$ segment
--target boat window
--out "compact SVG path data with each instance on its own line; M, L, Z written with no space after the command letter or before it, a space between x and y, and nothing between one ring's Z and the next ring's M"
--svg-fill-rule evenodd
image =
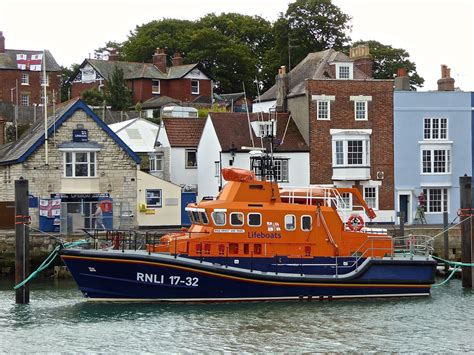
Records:
M199 212L195 211L192 212L194 222L198 224L201 223L199 216Z
M215 225L221 226L226 224L226 213L224 212L213 212L212 215L213 220Z
M209 223L207 215L205 212L200 212L200 214L201 220L203 224L207 224Z
M193 215L193 213L191 211L187 211L189 219L191 222L192 223L194 224L195 222Z
M295 215L286 215L285 218L285 226L286 230L292 231L296 229L296 219Z
M243 213L239 212L234 212L230 214L230 222L232 226L242 226L244 223L244 217Z
M312 217L310 216L302 216L301 219L301 229L304 231L310 231L312 228Z
M248 216L248 225L251 226L260 226L261 224L261 214L259 213L249 213Z

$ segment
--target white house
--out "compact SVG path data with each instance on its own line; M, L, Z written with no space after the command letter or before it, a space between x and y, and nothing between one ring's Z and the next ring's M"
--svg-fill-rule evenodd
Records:
M249 121L246 113L209 113L198 147L197 163L199 167L198 172L198 200L206 196L216 196L219 191L225 183L221 174L221 168L232 166L247 169L251 169L251 156L249 147L264 148L269 152L269 145L257 138L249 126ZM280 186L309 186L309 148L300 133L295 123L287 113L277 115L277 132L275 141L277 145L274 150L274 161L276 165L276 178ZM250 114L250 121L258 120L257 114ZM264 119L269 119L267 114Z

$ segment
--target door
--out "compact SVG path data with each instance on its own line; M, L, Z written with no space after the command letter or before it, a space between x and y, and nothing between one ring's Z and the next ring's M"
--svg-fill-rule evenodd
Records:
M0 229L14 229L15 227L15 204L14 200L9 202L0 202Z
M408 223L409 217L409 210L410 196L405 194L401 194L400 196L399 194L399 208L400 212L403 212L404 216L404 223Z
M186 206L190 203L195 203L196 201L196 193L194 192L182 192L181 195L181 225L186 226L190 226L191 222L187 213L185 210Z

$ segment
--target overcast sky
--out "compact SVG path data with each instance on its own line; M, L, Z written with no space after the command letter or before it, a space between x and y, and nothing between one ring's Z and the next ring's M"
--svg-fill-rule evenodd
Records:
M237 1L185 0L51 0L0 0L0 30L4 33L7 49L49 49L60 65L66 66L81 62L109 40L120 42L126 40L128 34L138 25L162 18L197 19L208 13L235 12L250 15L259 15L271 21L276 20L280 12L285 12L291 0L241 0ZM466 91L474 91L474 1L466 0L332 0L341 10L352 17L352 40L373 40L407 50L410 54L410 59L416 63L418 73L426 80L423 90L435 90L441 73L440 64L447 64L451 69L451 75L456 81L455 85Z

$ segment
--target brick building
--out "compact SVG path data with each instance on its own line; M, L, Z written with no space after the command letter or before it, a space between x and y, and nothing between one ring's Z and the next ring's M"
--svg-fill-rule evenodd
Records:
M200 64L182 64L183 59L179 53L175 53L172 62L172 66L167 65L167 55L164 49L158 48L153 57L153 63L145 63L117 61L115 55L109 56L109 60L86 59L70 78L72 97L80 96L82 92L95 87L99 89L106 85L116 66L124 71L124 78L128 86L132 90L133 104L139 102L143 103L161 96L166 96L184 102L191 102L202 96L212 96L213 85L212 80L204 71Z
M50 52L48 50L42 51L15 49L5 49L5 38L2 32L0 32L0 101L9 102L23 106L38 105L42 104L44 95L41 83L43 75L43 63L46 62L46 78L48 97L48 102L51 104L54 91L56 103L60 103L60 91L61 69Z
M351 48L349 56L331 49L321 52L311 53L287 75L283 67L277 78L277 83L261 96L262 103L254 107L254 113L273 107L279 110L289 110L310 148L310 179L312 184L333 184L339 187L357 186L368 203L376 211L377 217L373 222L394 222L394 195L393 130L393 80L383 80L373 79L371 56L367 46ZM351 196L343 196L351 210L356 210Z

